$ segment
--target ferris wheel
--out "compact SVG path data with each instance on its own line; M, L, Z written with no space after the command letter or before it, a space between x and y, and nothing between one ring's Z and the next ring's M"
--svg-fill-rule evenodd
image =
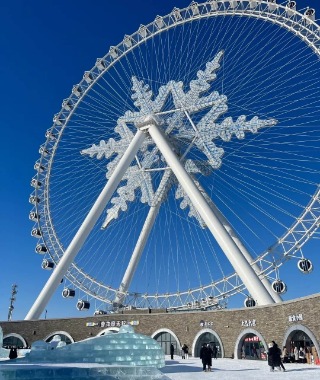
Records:
M64 277L63 298L77 298L78 310L88 310L93 299L97 314L120 308L165 308L169 310L191 310L221 308L230 297L243 294L246 306L262 305L280 301L287 288L284 278L288 261L297 261L297 272L308 274L313 270L312 258L303 253L309 239L319 237L320 213L320 124L320 32L313 9L296 10L296 1L279 4L275 1L214 0L201 3L193 2L184 9L175 8L166 16L158 16L149 25L141 25L135 34L127 35L87 72L65 100L46 133L46 141L40 148L40 157L35 166L36 174L31 182L34 190L30 197L33 207L29 218L36 223L31 234L37 239L36 252L43 255L42 268L54 271L26 318L37 318Z

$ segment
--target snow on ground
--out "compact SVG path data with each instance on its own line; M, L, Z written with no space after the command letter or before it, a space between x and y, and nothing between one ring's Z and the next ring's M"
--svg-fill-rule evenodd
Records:
M212 373L202 371L202 364L200 358L192 358L184 360L176 356L173 361L167 355L166 360L166 366L160 370L168 380L200 380L205 379L234 380L244 379L247 380L278 380L280 379L295 380L306 378L310 380L320 379L320 366L316 365L302 364L285 364L286 372L280 372L276 370L271 373L266 361L250 360L244 360L222 359L213 360ZM93 363L64 363L63 367L89 368L99 367L101 364ZM17 369L21 368L23 364L0 364L0 370L8 365ZM46 367L61 367L61 364L45 364ZM0 380L4 379L0 374Z
M198 380L212 378L222 380L237 380L241 379L250 380L262 380L266 379L271 380L285 379L290 380L306 378L320 380L320 366L316 365L288 363L284 364L286 372L278 371L270 372L269 368L266 361L248 360L218 359L213 361L212 373L202 372L202 364L200 358L192 358L184 360L177 357L173 360L166 356L166 366L160 371L172 380Z

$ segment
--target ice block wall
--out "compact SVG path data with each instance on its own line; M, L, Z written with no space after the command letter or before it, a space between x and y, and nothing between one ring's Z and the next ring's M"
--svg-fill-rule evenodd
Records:
M65 346L60 347L59 342L55 341L54 345L46 343L42 341L37 341L32 345L30 353L24 358L19 360L19 362L40 363L97 363L122 366L145 366L159 368L164 367L165 363L165 358L163 350L157 342L153 339L144 335L135 333L132 326L126 325L120 328L119 332L91 338Z
M10 350L2 348L3 344L3 332L1 326L0 327L0 358L8 358L9 354L9 352Z

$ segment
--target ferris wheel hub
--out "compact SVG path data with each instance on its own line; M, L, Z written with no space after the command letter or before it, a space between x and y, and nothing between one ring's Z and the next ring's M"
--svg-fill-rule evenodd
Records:
M136 128L143 131L148 129L151 125L159 126L159 125L163 124L163 121L156 115L152 113L150 113L141 120L139 120L136 122L135 123Z

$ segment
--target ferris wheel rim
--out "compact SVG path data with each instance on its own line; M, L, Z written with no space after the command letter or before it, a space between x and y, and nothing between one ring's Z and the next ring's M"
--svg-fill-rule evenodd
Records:
M47 195L49 191L51 166L54 159L55 152L58 148L60 139L63 133L64 129L68 124L69 119L87 93L105 72L111 68L114 64L130 51L147 40L159 34L177 26L183 23L191 22L197 19L201 18L238 15L265 19L282 27L294 33L306 43L319 56L320 52L318 45L320 37L316 36L312 28L319 30L319 26L304 14L294 10L294 16L301 18L297 21L286 14L286 7L277 3L276 11L280 9L282 13L278 15L275 11L272 11L267 7L271 4L267 1L257 1L257 7L262 6L266 7L263 11L259 10L257 12L250 7L250 1L234 2L237 6L230 8L230 1L222 0L216 2L223 10L218 9L210 14L206 13L199 14L199 16L194 15L187 19L180 20L175 17L177 11L180 15L184 12L188 12L192 13L193 6L206 7L211 5L212 1L208 1L200 4L193 2L187 7L179 10L176 8L170 13L161 19L176 19L172 24L164 29L158 29L156 32L147 34L136 45L132 45L120 55L115 58L111 56L121 47L125 46L125 41L129 40L133 41L136 36L149 30L152 27L157 28L156 24L157 18L152 22L136 32L129 36L125 36L125 38L120 44L113 48L101 59L97 61L96 65L89 71L84 74L87 79L90 74L93 75L93 80L85 87L86 78L82 80L78 85L74 86L73 92L69 98L65 99L64 104L70 103L72 107L68 113L63 106L60 112L55 115L53 126L49 130L49 135L46 142L42 147L45 151L52 143L51 136L56 136L56 141L54 145L48 162L42 153L39 164L46 162L48 175L45 182L45 193L48 212L46 214L46 227L43 226L42 221L37 221L37 226L42 233L46 234L46 239L53 248L54 253L48 253L56 263L61 259L64 249L55 231L54 224L51 218L49 198ZM230 282L234 279L236 283L233 287L235 293L242 292L244 288L236 273L235 272L223 279L207 285L181 292L157 295L142 295L143 299L179 297L184 293L192 294L201 292L208 288L214 287L217 291L219 283ZM72 270L78 271L87 281L94 283L100 288L108 292L115 293L119 291L99 282L87 274L74 263L66 276L72 283L76 282L88 295L98 298L96 294L91 292L88 288L84 287L78 279L72 274ZM299 26L300 29L310 32L310 35L298 34L292 25ZM265 252L258 256L256 262L260 261L268 256L269 252ZM80 87L84 89L79 96L74 95L76 91ZM272 271L267 269L261 273L268 276L271 275ZM110 65L105 67L102 63L108 60L106 59L111 59ZM40 172L34 177L38 182L42 178ZM220 293L217 298L222 299L228 296L224 293ZM278 20L283 20L290 21L291 26L285 23ZM106 303L112 303L109 299L101 298ZM309 231L306 232L306 240L308 239ZM277 265L283 265L281 260ZM224 7L228 2L229 8ZM311 34L314 39L309 39ZM100 64L103 69L98 69ZM37 188L34 195L37 196ZM57 252L61 252L60 256ZM234 292L229 291L230 294Z

